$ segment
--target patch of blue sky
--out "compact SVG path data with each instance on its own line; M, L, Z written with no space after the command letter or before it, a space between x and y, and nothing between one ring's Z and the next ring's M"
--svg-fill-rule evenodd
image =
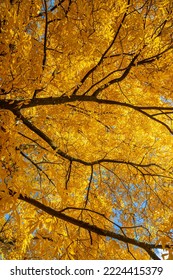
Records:
M165 104L169 104L173 106L173 100L169 98L169 99L163 96L160 97L160 98L162 102L167 103Z
M47 7L48 11L52 11L51 10L55 5L55 0L49 0L47 3ZM43 4L40 11L40 13L43 13L42 15L42 19L43 18L45 17L44 13L43 12L45 11L45 8Z
M113 222L115 223L114 228L117 230L119 230L119 227L122 227L123 225L121 221L120 221L122 213L122 210L116 209L113 208L113 212L115 216L114 215Z
M48 1L48 10L51 10L55 5L55 0L52 0Z
M4 216L6 221L7 221L11 218L11 214L10 213L6 213Z

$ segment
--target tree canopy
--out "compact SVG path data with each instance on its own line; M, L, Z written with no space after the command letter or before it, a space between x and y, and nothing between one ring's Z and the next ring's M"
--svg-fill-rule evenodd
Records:
M0 156L0 259L147 259L161 259L157 251L166 249L162 256L168 254L169 259L173 258L173 126L173 94L172 90L173 72L173 0L29 0L3 0L0 5L1 18L0 24Z

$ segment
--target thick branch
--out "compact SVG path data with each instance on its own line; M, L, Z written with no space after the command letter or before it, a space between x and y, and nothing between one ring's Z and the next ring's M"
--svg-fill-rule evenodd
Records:
M66 104L75 102L79 101L80 102L91 102L100 104L115 105L126 107L139 111L142 113L144 113L140 110L155 110L162 111L160 110L166 111L173 112L173 106L166 107L162 106L138 106L128 103L114 100L97 98L93 96L72 96L70 97L66 96L62 96L60 97L49 97L41 98L29 99L21 101L17 100L14 101L13 99L0 100L0 108L2 109L6 109L12 111L20 109L30 108L39 106L56 105Z
M64 221L82 228L99 235L112 238L128 244L134 245L143 249L149 254L151 258L155 260L159 260L159 257L151 250L155 248L160 248L160 245L156 246L155 244L151 244L144 242L139 241L135 239L116 233L113 231L103 229L99 227L77 219L67 215L50 207L47 206L36 200L20 194L18 197L18 199L26 202L42 210L48 214L52 216L60 219ZM9 195L13 196L17 194L11 190L9 190Z
M14 111L14 114L23 121L23 122L30 130L34 132L46 142L51 148L51 149L55 151L55 154L57 154L62 157L68 160L72 163L73 162L77 162L82 164L86 166L92 166L103 163L109 163L122 164L129 165L136 169L141 168L148 168L152 166L159 167L157 168L164 169L159 166L159 165L152 163L146 164L136 163L128 161L118 160L114 159L104 158L89 162L90 161L81 160L83 159L73 157L59 149L48 136L33 124L26 119L19 111Z
M155 106L137 106L129 103L116 101L117 100L112 100L100 99L95 96L73 96L69 97L65 96L60 96L62 97L57 97L37 98L28 100L20 101L15 101L10 99L8 100L4 100L0 101L0 108L5 109L7 109L13 112L17 117L17 114L19 118L23 119L22 115L20 113L19 109L29 108L39 106L53 105L57 105L74 102L76 101L85 102L91 102L100 104L115 105L129 108L133 109L146 116L152 120L157 122L164 126L172 135L173 133L172 129L167 125L167 124L160 120L156 118L156 114L150 114L145 111L151 110L162 111L163 115L165 110L165 114L166 116L166 111L169 111L169 115L173 111L173 107ZM27 126L31 128L32 124L28 121L26 119L22 121L27 125Z

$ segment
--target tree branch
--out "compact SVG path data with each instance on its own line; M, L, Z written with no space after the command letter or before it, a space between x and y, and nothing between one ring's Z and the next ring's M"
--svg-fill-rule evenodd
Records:
M46 51L47 41L48 25L48 15L47 8L47 4L46 0L44 0L45 16L45 25L44 40L44 47L43 52L44 52L42 65L43 71L46 64Z
M139 55L139 52L138 54L134 56L134 57L129 64L123 74L119 77L111 80L105 84L100 87L96 90L95 91L92 95L92 96L97 97L99 93L103 90L107 88L111 85L117 83L118 83L125 79L129 73L131 69L134 64L135 61Z
M133 109L153 120L159 123L165 127L172 135L173 133L172 129L167 125L167 124L160 120L155 117L155 114L150 114L145 111L148 110L155 110L160 112L162 109L162 114L164 114L164 111L169 111L169 115L173 111L173 107L149 106L137 106L129 103L116 101L117 100L112 100L100 99L95 96L75 96L77 95L70 97L65 96L57 97L38 98L20 101L15 101L10 99L0 101L0 108L5 109L7 109L11 111L17 116L22 119L23 119L23 121L27 126L31 128L32 124L23 117L22 116L19 110L20 109L29 108L39 106L53 105L57 105L74 102L76 101L85 102L91 102L100 104L115 105L129 108ZM103 88L100 88L95 91L96 96ZM114 83L115 80L112 80L111 83ZM110 86L106 84L105 87L106 87ZM165 112L166 116L167 112Z
M160 260L160 259L151 249L162 248L160 245L151 244L134 239L114 232L109 230L103 229L99 227L77 219L67 215L50 207L45 205L38 201L32 198L19 194L18 199L28 203L38 208L48 214L59 219L87 230L90 232L92 232L102 236L109 237L118 240L127 244L130 244L139 247L147 252L152 259L156 260ZM9 190L9 195L13 196L17 194L11 190Z
M166 107L162 106L139 106L124 102L108 99L97 98L93 96L70 96L72 97L65 96L62 96L58 97L50 97L40 98L21 100L23 101L15 100L15 101L12 99L0 100L0 108L2 109L6 109L12 111L12 112L16 110L35 107L39 106L56 105L66 104L75 102L79 101L80 102L91 102L101 104L114 105L118 105L124 107L126 107L139 111L139 109L141 113L144 113L140 110L159 110L158 111L162 110L173 112L173 106Z
M97 64L87 72L81 80L79 84L73 92L72 95L76 95L76 94L79 89L83 84L87 78L91 75L102 62L105 57L115 42L117 38L122 26L124 22L126 17L127 17L127 12L128 11L126 10L117 30L112 41L108 47L104 52L100 58ZM129 3L130 5L130 0L128 0L127 3L127 8L128 10Z
M46 172L40 168L40 166L36 163L27 155L22 151L20 151L20 154L24 157L35 166L38 171L45 175L45 176L52 185L55 186L54 181L53 183L52 179L50 179Z
M137 169L140 167L143 168L145 168L153 166L157 167L163 170L163 168L156 164L152 163L146 164L136 163L128 161L119 160L106 158L99 159L91 162L86 161L79 158L76 158L64 152L56 146L50 138L43 132L33 124L26 119L19 111L14 111L14 114L23 121L23 122L30 130L34 132L46 142L51 148L51 149L55 151L55 154L57 154L62 157L68 160L72 163L73 162L77 162L82 164L86 166L91 166L103 163L109 163L122 164L129 165Z
M88 186L87 191L85 203L84 209L86 207L89 199L89 194L90 190L93 177L93 165L91 165L91 173Z

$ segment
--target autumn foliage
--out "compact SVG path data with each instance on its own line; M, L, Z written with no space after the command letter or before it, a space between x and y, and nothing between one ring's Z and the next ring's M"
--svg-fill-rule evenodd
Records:
M43 0L3 0L0 5L0 127L0 259L160 259L160 254L169 259L173 259L173 117L173 95L172 91L173 71L173 0Z

